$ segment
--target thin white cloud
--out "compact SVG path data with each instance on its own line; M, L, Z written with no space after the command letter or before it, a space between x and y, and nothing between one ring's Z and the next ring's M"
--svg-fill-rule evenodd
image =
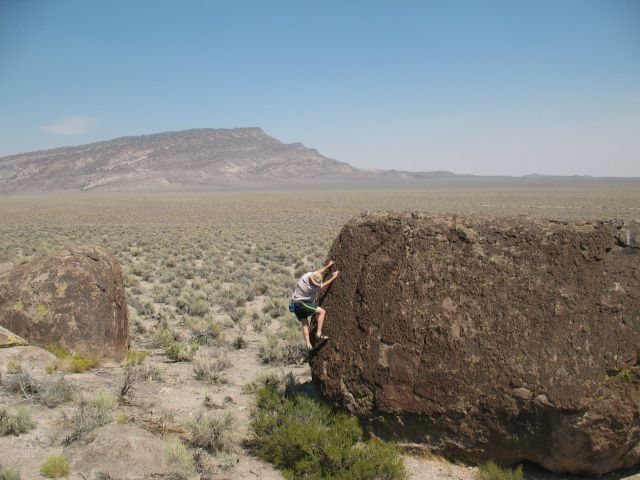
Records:
M92 129L96 122L94 118L83 116L68 116L62 118L55 122L41 127L42 131L49 133L52 133L64 135L76 135L85 133Z

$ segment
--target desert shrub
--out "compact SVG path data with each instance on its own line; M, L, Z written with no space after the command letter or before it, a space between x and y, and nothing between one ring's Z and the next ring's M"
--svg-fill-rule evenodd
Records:
M234 323L238 323L246 314L246 309L244 308L232 308L234 309L230 309L227 313L231 319Z
M302 395L296 395L291 398L284 396L273 386L265 386L257 391L257 406L252 413L251 425L258 455L265 460L270 462L283 471L285 478L321 478L370 480L379 479L405 479L406 474L398 449L394 446L381 441L362 442L362 431L355 418L344 413L331 411L328 407Z
M114 397L109 393L105 392L101 392L91 399L90 404L93 408L95 412L95 416L98 424L103 425L110 422L112 418L111 412L116 407L117 403Z
M160 283L162 283L169 284L175 280L176 276L175 272L172 271L174 270L164 270L161 274L159 279ZM165 260L165 266L170 266L166 264L171 260L167 260L166 262Z
M259 347L258 354L263 363L273 365L300 364L306 360L308 353L305 345L301 344L297 333L294 340L288 340L280 338L272 334L267 334Z
M157 303L170 304L172 299L170 294L167 288L163 286L159 285L155 285L153 288L153 300Z
M98 365L99 362L97 357L88 357L77 355L73 355L68 361L63 364L64 367L70 371L76 373L80 373L91 369Z
M173 439L166 442L165 449L165 454L175 474L182 476L187 477L193 473L194 465L192 456L188 449L183 442L177 439Z
M18 470L11 467L7 467L0 464L0 480L21 480L20 474Z
M214 344L221 345L224 341L223 325L210 318L206 319L189 318L187 323L192 332L191 337L192 340L202 345L207 345Z
M260 281L255 284L255 291L260 295L266 295L269 293L270 285L268 282L264 281Z
M242 393L254 393L264 386L271 386L279 390L282 385L284 378L282 374L278 370L272 369L262 369L257 372L253 379L242 387Z
M288 300L285 302L281 300L274 300L273 298L269 298L265 304L262 309L264 314L268 314L271 318L275 318L279 316L283 312L288 311Z
M96 356L87 356L74 354L59 344L47 344L45 348L56 356L59 360L59 361L55 368L62 369L76 373L80 373L89 370L98 365L99 361Z
M283 352L282 363L289 365L290 364L296 364L296 365L304 363L307 360L309 353L305 345L297 340L293 342L286 342L283 346Z
M124 285L127 287L134 287L138 286L140 282L138 278L134 275L130 273L126 273L124 276Z
M252 312L256 314L251 316L251 323L254 331L258 333L262 333L266 327L270 324L271 320L268 316L260 315L256 312Z
M226 411L219 414L209 413L203 410L199 410L195 415L187 420L186 425L189 434L188 441L192 446L204 449L211 453L225 452L230 453L235 449L235 440L232 434L233 431L234 419L230 411Z
M209 313L210 309L209 303L206 300L200 299L192 302L189 306L188 313L195 316L202 317Z
M167 348L165 351L166 356L172 361L174 362L191 361L195 353L196 353L200 346L197 342L192 342L190 343L175 343Z
M71 352L60 344L49 343L44 348L55 356L60 359L65 359L73 355Z
M126 361L125 359L127 365L136 366L141 364L145 360L148 355L148 352L144 351L132 350L128 350L126 357Z
M15 413L11 413L6 409L0 407L0 436L11 435L18 435L26 432L34 428L35 424L31 418L31 413L29 409L25 407L19 407Z
M218 384L226 382L222 371L231 366L225 351L219 350L209 355L199 354L194 357L192 362L193 366L194 376L197 380L201 380L210 383Z
M280 342L276 336L269 333L264 338L259 347L258 355L262 362L266 364L282 364L284 357L284 351Z
M118 401L121 403L126 403L130 401L133 397L135 385L139 378L139 368L133 365L128 363L125 367L122 380L119 387L118 392Z
M22 370L22 366L20 362L15 360L8 360L5 364L5 368L8 374L16 374L21 372Z
M40 471L43 476L51 478L59 478L68 476L70 467L69 461L64 454L57 454L59 455L54 455L47 458L40 468Z
M145 303L138 306L137 310L139 314L140 315L144 317L152 317L156 312L155 307L149 302L145 302ZM137 294L139 295L143 292L139 292Z
M633 372L627 367L619 368L608 370L606 379L609 381L613 380L617 380L628 383L633 383Z
M146 282L150 280L153 273L153 267L149 263L145 262L136 263L132 264L129 268L129 273L137 277L142 277Z
M160 348L165 348L170 346L176 341L176 337L174 332L167 327L163 327L158 330L155 334L153 338L153 345Z
M96 428L111 422L112 418L112 412L117 404L116 400L110 393L102 392L88 400L83 396L79 398L77 408L69 421L72 431L63 441L63 444L68 445L79 439Z
M521 464L514 470L507 468L503 468L492 461L488 462L483 464L477 469L476 478L479 480L523 480L523 470Z
M232 345L233 347L238 350L246 348L248 344L246 340L243 335L239 335L233 340Z
M134 332L138 334L143 334L147 332L147 330L139 316L137 314L135 310L129 309L129 315L130 323Z
M31 399L39 402L51 408L70 400L72 396L73 390L63 377L55 379L51 378L37 378L28 371L22 371L21 373L8 376L7 381L3 384L8 391L21 394L23 398Z

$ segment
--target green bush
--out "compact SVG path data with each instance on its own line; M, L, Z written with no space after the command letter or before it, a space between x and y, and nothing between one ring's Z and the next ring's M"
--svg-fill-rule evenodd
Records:
M54 455L47 458L40 468L40 471L43 476L51 478L59 478L68 476L69 472L69 460L62 454Z
M257 404L252 414L252 426L258 455L282 470L285 477L289 479L297 478L354 480L405 479L406 473L396 446L379 441L362 442L362 431L355 418L343 413L332 412L328 407L302 395L288 398L280 394L276 387L267 385L257 391Z
M490 461L481 465L478 470L476 476L477 480L523 480L523 472L521 464L514 470L507 468L502 468L492 461Z

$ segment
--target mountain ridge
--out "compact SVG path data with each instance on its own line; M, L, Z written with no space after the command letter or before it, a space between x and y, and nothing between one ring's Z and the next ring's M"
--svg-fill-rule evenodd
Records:
M356 181L361 183L395 181L468 181L479 182L487 180L530 182L564 179L572 181L590 181L600 177L582 176L559 176L532 174L520 177L459 174L444 170L417 172L393 169L389 170L364 169L321 155L318 150L306 147L300 142L284 143L268 135L259 127L222 129L202 128L123 137L80 145L41 150L0 157L0 194L41 193L63 191L121 191L181 189L224 189L262 187L281 185L305 186Z
M359 170L347 164L321 155L317 150L308 148L298 142L286 144L268 135L258 127L224 129L194 129L135 136L127 136L88 144L29 152L0 158L0 193L70 190L123 190L149 188L223 186L227 185L272 183L289 178L329 180L336 177L357 175Z

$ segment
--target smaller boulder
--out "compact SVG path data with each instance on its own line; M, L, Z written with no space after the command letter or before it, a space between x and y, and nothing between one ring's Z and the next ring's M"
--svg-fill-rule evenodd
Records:
M87 445L76 444L65 452L71 459L73 472L82 474L86 478L95 478L100 474L107 475L111 478L123 480L139 480L151 478L162 478L170 473L170 467L166 458L164 442L149 432L136 426L130 425L109 424L95 431L91 442Z
M5 369L9 362L18 363L23 371L27 370L36 375L45 375L48 368L56 363L57 359L53 354L41 348L34 346L19 346L17 347L0 349L0 366Z
M22 346L29 345L27 341L5 328L0 325L0 348L4 348L18 346Z
M128 348L129 338L128 316L121 268L113 254L98 246L77 246L67 248L54 254L37 258L23 265L19 265L0 275L0 318L4 326L30 343L42 346L49 344L58 344L78 354L119 359L124 357Z

